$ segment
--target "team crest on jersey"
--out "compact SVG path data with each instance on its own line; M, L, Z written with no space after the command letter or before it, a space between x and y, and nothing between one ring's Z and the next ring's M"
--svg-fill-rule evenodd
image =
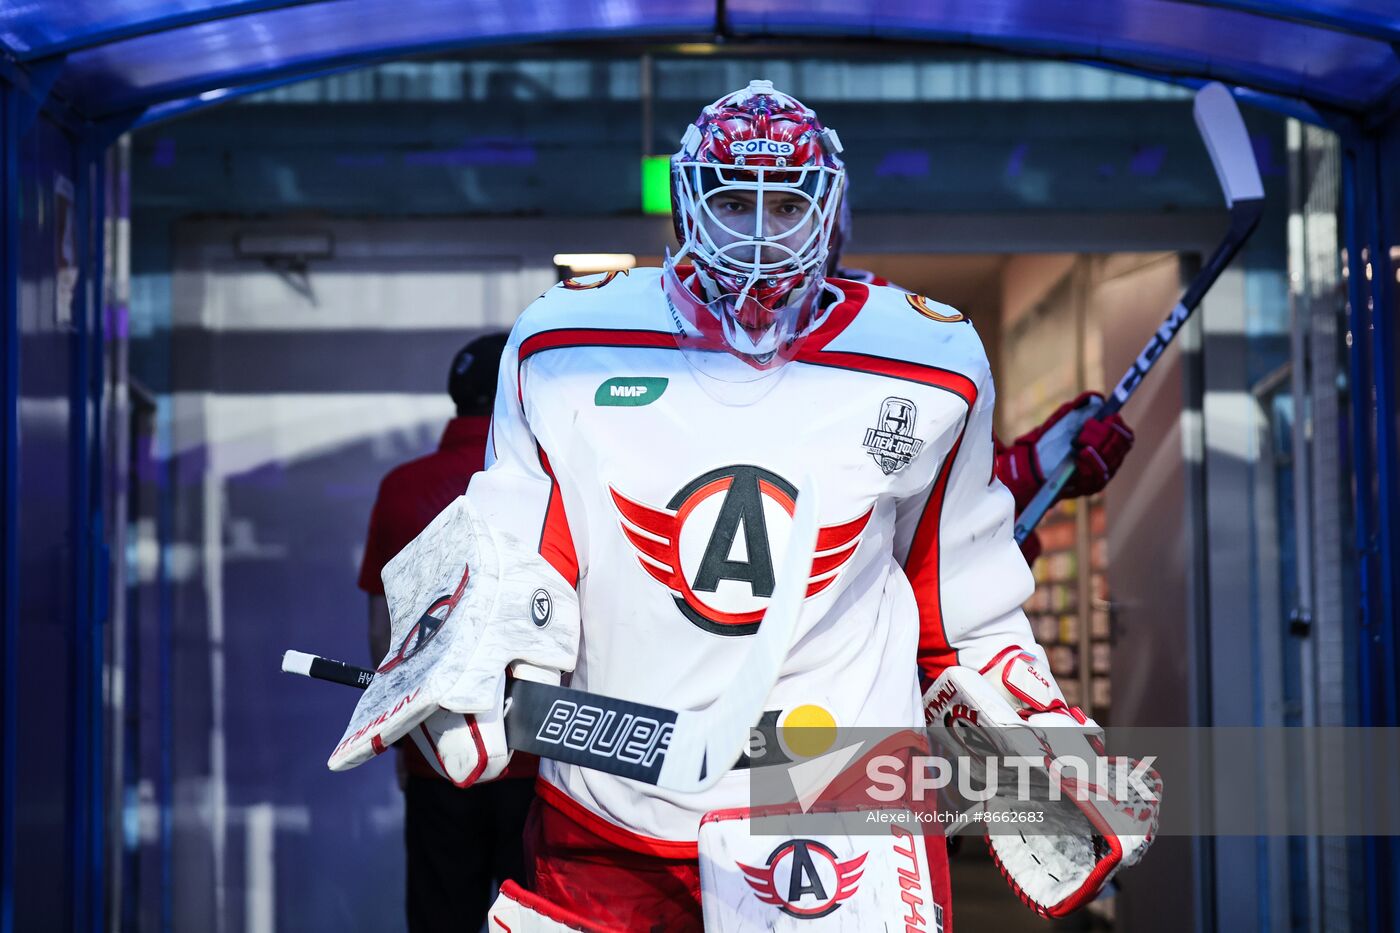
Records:
M679 610L689 621L708 632L732 637L755 633L775 586L775 568L786 546L798 491L790 481L766 469L751 465L732 465L713 470L687 483L663 508L649 505L608 487L620 517L620 528L636 552L641 568L670 591ZM856 551L874 506L855 519L820 528L806 594L809 599L832 585Z
M934 309L928 298L919 295L909 294L905 296L906 300L913 309L922 315L932 320L942 322L957 322L965 320L965 316L959 312L955 312L951 315L942 313Z
M913 436L918 410L911 400L897 397L888 397L883 401L877 425L867 429L863 445L887 476L909 464L922 448L924 441Z
M791 916L801 919L815 919L832 913L856 892L868 852L842 862L824 843L808 839L792 839L782 843L769 856L765 866L757 867L735 862L756 896L763 903L774 906Z

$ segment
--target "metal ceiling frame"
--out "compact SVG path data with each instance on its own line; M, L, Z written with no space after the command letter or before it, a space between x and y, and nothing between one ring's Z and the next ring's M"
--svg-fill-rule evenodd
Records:
M1127 70L1167 81L1219 80L1263 93L1264 97L1299 101L1359 117L1373 108L1388 112L1400 103L1400 77L1366 102L1308 87L1302 78L1240 62L1191 58L1185 50L1158 49L1131 42L1110 45L1100 41L1076 42L1030 35L1003 37L953 30L946 31L918 30L922 42L954 44L1044 58L1055 58ZM213 101L198 101L200 94L250 85L262 86L394 58L491 45L572 40L595 40L600 37L653 38L696 34L693 27L659 24L624 31L608 30L564 36L521 34L475 39L469 36L369 47L352 52L319 55L218 77L194 76L121 101L120 111L144 111L150 108L189 110ZM329 3L335 0L236 0L211 8L183 11L105 28L61 42L10 53L13 61L26 72L101 46L167 34L182 29L298 7ZM1387 42L1400 60L1400 18L1390 22L1370 12L1332 10L1305 0L1172 0L1186 6L1223 10L1337 32L1365 40ZM725 0L716 0L708 31L741 41L770 37L811 38L847 33L840 27L794 23L777 29L735 23ZM101 123L117 113L105 111L85 111L86 118ZM867 31L862 37L878 43L895 37ZM84 111L80 100L68 102L75 111Z
M176 29L298 6L330 2L332 0L236 0L214 7L178 12L101 29L65 41L23 51L9 49L16 61L28 62L83 50L114 42L172 31ZM1389 21L1365 11L1339 11L1316 6L1301 0L1171 0L1186 5L1227 10L1339 32L1344 34L1396 44L1400 42L1400 19ZM726 0L715 0L715 31L722 34L727 20Z
M1394 44L1400 41L1400 20L1387 21L1366 12L1350 12L1345 14L1313 5L1301 0L1173 0L1179 3L1230 10L1321 28Z
M30 62L84 50L115 42L173 31L177 29L246 16L296 6L323 3L328 0L237 0L214 7L183 11L96 30L67 40L24 51L9 50L18 62Z
M185 102L185 112L199 108L199 95L251 85L263 87L314 75L396 59L473 48L521 44L585 42L605 37L666 41L686 38L669 28L655 32L636 30L589 33L516 35L475 41L454 39L388 45L339 55L321 56L242 73L236 76L199 77L134 97L120 108L142 111L174 102ZM955 45L1037 58L1069 61L1131 72L1155 79L1178 83L1216 80L1258 92L1258 102L1267 105L1269 101L1320 107L1354 115L1361 113L1348 100L1331 95L1303 94L1302 89L1267 76L1220 67L1193 68L1190 59L1151 53L1158 65L1147 64L1147 54L1135 54L1131 48L1110 51L1092 42L1078 48L1068 48L1066 43L1041 40L999 41L962 32L928 36L920 45ZM824 35L729 32L737 40L825 38L839 30ZM89 115L97 122L105 121L118 111L105 111ZM215 103L234 95L222 94L201 103ZM878 45L883 37L869 37Z

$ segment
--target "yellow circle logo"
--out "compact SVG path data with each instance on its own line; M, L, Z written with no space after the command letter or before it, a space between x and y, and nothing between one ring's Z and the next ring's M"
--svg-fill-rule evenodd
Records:
M803 704L790 709L781 717L778 730L779 743L788 756L795 759L810 758L826 753L835 744L837 725L835 718L826 708L813 704Z

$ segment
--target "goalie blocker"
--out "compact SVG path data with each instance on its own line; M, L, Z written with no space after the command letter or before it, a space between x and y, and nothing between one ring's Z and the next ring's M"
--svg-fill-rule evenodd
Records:
M796 502L787 549L759 629L727 688L706 709L674 711L558 687L564 673L574 667L581 632L578 593L539 554L482 520L466 495L458 498L384 568L383 577L392 625L391 651L375 671L327 765L333 770L346 770L365 762L408 734L439 773L461 788L499 776L516 748L678 791L696 792L714 785L738 759L777 678L797 629L817 541L817 492L810 476ZM284 659L284 670L327 677L326 667ZM595 735L615 719L607 742L573 741L580 735ZM507 694L507 669L529 687ZM365 687L365 678L357 674L330 678Z

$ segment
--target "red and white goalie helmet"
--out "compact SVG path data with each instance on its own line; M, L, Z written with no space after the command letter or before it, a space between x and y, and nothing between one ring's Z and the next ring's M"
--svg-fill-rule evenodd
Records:
M701 333L721 336L727 348L761 369L780 364L793 343L819 321L818 309L831 235L837 219L845 177L840 141L835 131L823 126L811 109L760 79L706 107L686 132L672 162L673 216L682 256L695 265L692 281L671 261L667 262L668 291L677 310Z

